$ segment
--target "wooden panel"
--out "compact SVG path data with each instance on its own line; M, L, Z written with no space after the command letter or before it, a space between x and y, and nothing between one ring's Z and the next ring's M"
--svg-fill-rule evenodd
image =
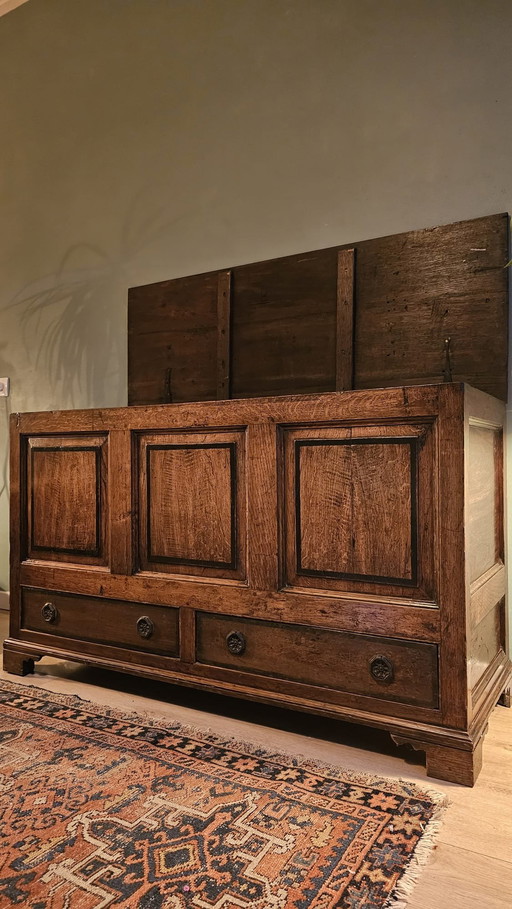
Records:
M353 510L352 505L352 449L348 439L343 441L295 441L295 454L297 569L299 573L309 572L343 574L352 573Z
M508 215L497 215L324 249L133 289L129 293L129 402L142 404L203 399L229 394L236 398L260 395L300 394L344 389L465 381L505 400L507 392L508 280ZM226 354L228 317L229 274L231 278L231 355ZM225 366L232 366L231 383Z
M432 707L437 706L437 649L434 645L414 643L361 635L336 633L299 625L279 625L237 618L199 613L197 617L197 660L202 663L222 666L325 687L388 700L394 700ZM388 681L377 681L371 674L372 661L382 656L392 664L392 678ZM241 653L233 654L228 647L228 636L236 633L244 648Z
M499 214L444 226L415 231L357 244L357 271L356 275L357 317L355 337L354 388L449 381L464 381L503 399L507 397L508 273L504 266L508 258L508 215ZM445 341L450 338L450 360L448 364Z
M23 552L12 573L12 635L5 647L10 670L20 672L46 654L223 692L387 728L423 745L471 751L482 735L490 711L507 682L510 664L500 649L504 638L503 608L491 602L504 592L504 573L500 561L470 585L465 570L466 450L471 426L497 431L505 408L481 392L447 385L163 406L15 415L12 421L12 552L18 561L18 540ZM38 447L87 451L91 446L100 448L100 516L106 516L105 467L120 480L107 499L113 516L111 534L99 536L116 546L115 572L87 562L62 564L52 557L26 559L31 451L26 436ZM148 464L153 454L215 451L224 453L236 446L236 493L234 499L235 544L227 554L227 536L213 537L214 517L206 514L205 529L184 527L172 537L182 509L169 500L167 484L149 479L149 497L168 510L154 529L165 562L151 561L151 514L148 510ZM180 659L164 644L140 645L133 624L151 608L165 618L180 609ZM331 536L337 534L351 546L341 569L383 570L403 564L401 583L331 576L340 568ZM62 609L66 625L58 627L61 615L43 626L40 599L22 613L19 583L66 598ZM210 490L206 507L225 517L228 462L218 471L198 467ZM302 510L309 495L317 504L299 556L310 572L327 567L326 576L297 574L296 503ZM390 535L387 556L377 544L389 532L385 518L388 506L405 535L404 500L416 515L416 555L412 528L403 545ZM160 473L178 474L175 497L200 497L199 482L174 463L159 465ZM310 493L296 497L295 450L312 459L304 468ZM345 473L352 488L350 534L336 524L336 514L342 515ZM377 657L394 663L393 679L372 678L368 665ZM226 635L238 629L249 641L244 653L226 653ZM234 555L236 569L198 564L203 544L209 559ZM374 533L374 501L381 526L376 545L357 547L357 535ZM495 527L495 552L502 557L501 516ZM129 617L130 641L124 644L123 616ZM132 553L128 533L131 516L136 523ZM496 511L501 509L501 482L496 480ZM497 478L501 469L497 444L493 459ZM129 461L138 480L131 490ZM194 616L206 613L198 632ZM384 488L381 500L373 487L379 482ZM474 637L470 623L482 618ZM333 533L325 534L320 512ZM387 445L393 458L379 457ZM393 485L403 487L395 503ZM439 774L443 759L440 752L435 761ZM475 684L468 699L468 676ZM338 455L349 451L348 463Z
M499 651L504 648L503 600L492 609L472 631L468 649L469 665L469 685L470 689L474 688L478 681L492 663Z
M97 437L77 436L33 438L28 441L27 464L27 552L30 558L75 561L100 564L105 563L107 546L106 534L107 518L106 486L107 480L107 436Z
M304 393L333 390L335 386L338 252L334 248L233 268L232 359L232 396L237 397L271 394Z
M470 609L469 611L471 627L476 627L488 613L498 602L502 600L506 592L506 570L504 564L496 564L489 571L482 575L471 585L470 592Z
M133 461L132 452L132 438L129 429L110 431L109 436L109 475L116 478L115 483L111 484L110 491L110 569L112 573L119 574L131 575L134 566L133 537L133 517L132 490L133 484L132 465Z
M71 567L26 563L21 568L21 579L24 586L69 589L88 595L130 600L143 603L149 601L163 605L170 603L177 606L283 622L311 623L335 630L348 631L356 629L363 634L381 633L388 636L400 636L427 642L440 642L440 622L439 609L410 600L379 596L342 594L337 592L328 595L323 591L286 587L280 591L265 590L259 576L249 586L243 583L218 583L219 579L155 573L144 571L130 577L94 572L77 572ZM270 553L272 539L267 536L265 556ZM251 551L253 546L253 538L251 533ZM263 537L263 526L259 533Z
M218 341L217 332L218 304L218 274L213 272L130 289L128 311L128 404L164 403L194 400L208 400L217 398Z
M412 590L423 590L424 596L433 594L433 559L431 531L434 522L432 479L434 460L431 433L427 427L394 426L387 427L287 430L285 434L285 461L284 521L286 529L286 576L289 584L346 589L382 590L399 595L412 595Z
M353 336L354 302L355 260L355 249L345 249L338 252L337 297L336 340L336 365L335 390L347 390L353 388Z
M441 703L444 724L461 729L467 728L468 720L467 663L467 606L468 586L466 580L464 549L465 498L464 493L464 451L465 441L464 418L464 387L450 384L439 387L440 418L438 424L439 469L436 479L436 495L439 505L438 523L436 529L436 542L439 555L438 570L438 592L440 607L441 640L440 679Z
M230 397L230 334L231 290L231 271L226 271L218 273L217 308L217 378L216 397L222 400Z
M416 519L412 509L416 473L415 452L409 440L398 442L382 440L353 444L350 440L340 441L295 442L297 497L297 572L351 576L360 579L387 579L399 582L412 580L412 545L416 529Z
M392 442L382 439L378 443L359 440L360 444L351 446L353 489L352 513L353 519L352 573L367 576L378 576L417 583L417 524L416 503L417 465L417 440L399 440Z
M234 445L221 443L216 445L147 446L149 534L149 558L154 561L168 561L210 564L215 567L233 567L233 536L235 529L233 510Z
M207 574L213 570L217 576L238 577L244 573L244 540L243 529L245 522L243 502L244 438L242 433L169 434L141 436L140 508L141 528L141 566L146 569Z
M24 589L22 595L21 629L69 638L140 650L176 655L178 651L178 609L159 607L147 604L138 604L57 593L53 591L29 590ZM50 611L46 613L52 621L45 620L42 610L46 603L54 606L55 619ZM138 622L141 631L150 636L144 637L138 629Z
M435 418L439 409L439 396L447 386L429 386L404 388L374 389L352 392L305 396L295 395L246 400L193 402L181 405L132 408L108 408L92 410L29 413L16 415L18 431L25 433L102 432L107 421L110 430L123 430L128 427L133 431L178 431L184 428L199 430L209 428L246 425L251 423L266 424L284 423L289 424L350 421L358 425L365 423L373 425L384 422ZM461 392L460 386L455 386L457 393Z
M495 469L495 431L491 428L485 428L478 425L469 425L468 463L468 494L467 554L469 565L469 577L471 582L477 579L496 563L496 523L495 500L496 496Z
M64 550L70 552L78 551L83 554L97 555L99 546L97 512L97 448L65 449L64 450L33 447L31 451L32 459L32 522L31 545L33 550Z

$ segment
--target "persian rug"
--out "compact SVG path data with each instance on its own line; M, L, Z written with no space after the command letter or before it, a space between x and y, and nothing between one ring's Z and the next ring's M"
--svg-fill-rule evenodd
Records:
M376 779L296 757L269 753L245 743L222 741L208 732L114 711L76 698L58 695L33 687L2 681L0 692L0 906L28 909L106 909L111 906L137 909L379 909L404 903L431 849L443 803L440 796L401 781Z

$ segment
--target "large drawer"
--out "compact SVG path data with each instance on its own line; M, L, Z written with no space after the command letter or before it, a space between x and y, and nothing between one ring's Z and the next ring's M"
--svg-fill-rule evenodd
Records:
M319 628L300 625L288 625L198 612L196 628L196 659L198 663L234 669L355 694L432 708L438 707L438 647L433 644L330 631Z
M135 603L32 589L24 589L22 593L22 614L21 629L53 635L69 639L74 639L174 656L178 654L178 610L174 608Z

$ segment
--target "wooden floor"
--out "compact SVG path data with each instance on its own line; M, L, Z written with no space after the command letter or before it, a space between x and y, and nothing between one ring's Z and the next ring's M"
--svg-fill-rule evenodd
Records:
M209 729L222 736L259 743L268 749L303 755L355 770L422 783L427 780L421 754L396 748L386 734L353 725L324 721L317 718L167 685L162 685L128 676L46 659L36 665L36 673L21 680L0 672L0 676L57 692L75 694L98 703L129 710L136 710ZM476 786L471 789L428 779L428 785L447 794L451 804L445 814L437 848L416 887L408 905L412 909L512 909L512 710L497 706L492 715L484 746L484 766ZM7 634L7 614L0 612L1 641Z

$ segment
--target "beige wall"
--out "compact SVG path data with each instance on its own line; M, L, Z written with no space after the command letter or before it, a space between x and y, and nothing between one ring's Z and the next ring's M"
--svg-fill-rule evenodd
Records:
M238 263L512 209L512 115L511 57L512 11L510 0L153 0L32 0L0 19L0 374L12 377L12 410L123 404L126 400L126 303L128 286ZM6 494L0 496L0 587L8 585ZM0 399L0 465L6 458L5 400Z

